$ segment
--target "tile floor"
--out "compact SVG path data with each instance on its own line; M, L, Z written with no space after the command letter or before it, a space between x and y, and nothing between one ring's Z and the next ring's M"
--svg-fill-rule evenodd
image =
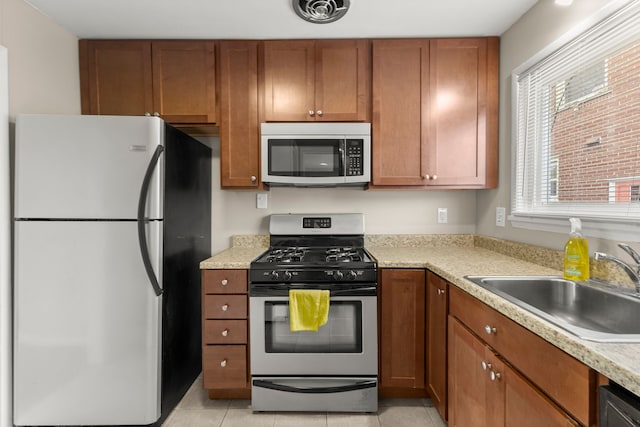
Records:
M209 400L206 392L202 387L202 380L200 376L194 383L180 403L169 416L162 427L326 427L446 427L429 399L382 399L379 403L378 414L305 413L252 413L249 400Z

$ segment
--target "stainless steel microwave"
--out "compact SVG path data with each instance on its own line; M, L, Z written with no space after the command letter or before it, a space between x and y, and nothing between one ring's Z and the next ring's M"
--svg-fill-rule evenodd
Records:
M313 123L262 123L261 128L261 158L262 182L271 185L314 187L312 186L328 187L350 185L364 185L370 181L371 173L371 146L370 123Z

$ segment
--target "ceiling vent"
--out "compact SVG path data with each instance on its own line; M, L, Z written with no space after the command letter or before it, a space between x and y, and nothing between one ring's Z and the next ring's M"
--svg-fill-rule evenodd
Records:
M336 21L346 14L350 4L350 0L292 0L292 4L295 11L301 18L309 22L316 23L328 23Z

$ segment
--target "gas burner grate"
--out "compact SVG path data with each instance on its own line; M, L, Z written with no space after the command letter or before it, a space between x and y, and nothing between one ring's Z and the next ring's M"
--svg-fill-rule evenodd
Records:
M301 262L303 259L307 249L301 248L278 248L270 251L266 256L265 261L272 263L284 263Z

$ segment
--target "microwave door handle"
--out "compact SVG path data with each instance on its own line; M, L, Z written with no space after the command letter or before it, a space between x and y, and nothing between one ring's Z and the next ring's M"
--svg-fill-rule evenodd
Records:
M261 380L253 380L253 386L263 388L285 392L309 394L323 394L345 392L367 389L376 387L377 383L377 380L362 381L347 385L330 387L306 388L300 388L276 383L276 382Z

